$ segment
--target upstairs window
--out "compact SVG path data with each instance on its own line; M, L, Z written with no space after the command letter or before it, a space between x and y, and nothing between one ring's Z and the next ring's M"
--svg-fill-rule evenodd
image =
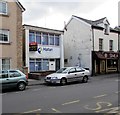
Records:
M55 45L58 46L59 46L59 36L56 35L55 38Z
M109 50L112 51L113 51L113 40L109 40Z
M109 25L107 24L104 25L105 27L104 33L107 35L109 35L109 30L110 32L109 27Z
M103 51L103 39L99 38L99 50L102 51Z
M0 1L0 14L7 14L7 2L5 1Z
M0 30L0 43L8 43L9 41L9 31L7 30Z

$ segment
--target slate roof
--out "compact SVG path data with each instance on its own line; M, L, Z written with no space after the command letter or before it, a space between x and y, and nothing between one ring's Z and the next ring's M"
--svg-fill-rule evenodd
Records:
M91 25L91 27L97 28L100 29L105 29L101 26L97 24L103 23L103 21L107 18L105 17L94 21L86 19L73 15L72 16L81 20ZM117 32L119 32L117 30L110 27L110 31ZM111 24L107 21L109 25Z

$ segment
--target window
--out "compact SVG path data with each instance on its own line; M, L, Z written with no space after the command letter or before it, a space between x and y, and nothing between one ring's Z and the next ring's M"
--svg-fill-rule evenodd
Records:
M59 46L59 36L55 36L55 45L58 46Z
M99 50L102 51L103 49L103 39L100 38L99 41Z
M76 72L75 68L73 68L69 70L69 73L75 73Z
M43 59L42 64L43 65L42 70L49 70L49 63L48 59Z
M48 34L43 33L43 45L48 45Z
M29 35L29 43L34 42L35 42L35 32L30 32Z
M2 70L6 70L10 69L10 59L2 59Z
M0 42L4 43L8 43L9 41L9 31L7 30L0 30Z
M0 14L7 14L7 2L3 1L0 1Z
M113 40L109 40L109 50L112 51L113 49Z
M36 71L38 71L42 70L41 61L41 59L36 59Z
M107 59L107 67L108 67L111 68L109 67L113 68L118 66L117 63L118 63L117 60L113 60L109 59L108 61Z
M31 72L35 71L35 59L30 59L30 71L33 71Z
M104 25L105 29L104 33L108 35L109 33L109 26L110 25L106 24Z
M19 72L15 71L9 71L10 75L10 77L20 77L21 75Z
M54 35L49 35L50 42L49 45L54 45Z
M41 33L40 32L36 32L36 42L39 44L41 44Z

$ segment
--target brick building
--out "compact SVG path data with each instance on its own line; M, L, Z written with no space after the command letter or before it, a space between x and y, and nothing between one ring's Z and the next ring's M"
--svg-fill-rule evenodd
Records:
M0 8L1 6L0 13L0 70L11 69L20 69L21 71L23 64L22 58L23 56L23 50L22 33L22 14L25 10L25 9L18 0L1 0L0 3Z

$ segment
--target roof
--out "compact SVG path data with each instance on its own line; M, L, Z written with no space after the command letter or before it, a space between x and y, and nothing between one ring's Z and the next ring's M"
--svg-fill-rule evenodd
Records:
M23 13L25 10L25 9L21 3L17 0L14 0L21 9Z
M31 29L40 30L46 30L54 32L52 31L54 31L60 34L63 34L64 32L65 31L53 29L47 28L36 26L24 24L23 27L27 27L23 29L25 29L28 28L26 29L33 30Z
M85 22L91 25L92 28L103 29L101 30L105 29L101 26L97 24L104 23L102 22L106 19L107 22L110 26L110 24L107 19L106 17L96 20L95 21L86 19L73 15L72 16ZM117 30L110 27L110 31L113 32L119 32Z

